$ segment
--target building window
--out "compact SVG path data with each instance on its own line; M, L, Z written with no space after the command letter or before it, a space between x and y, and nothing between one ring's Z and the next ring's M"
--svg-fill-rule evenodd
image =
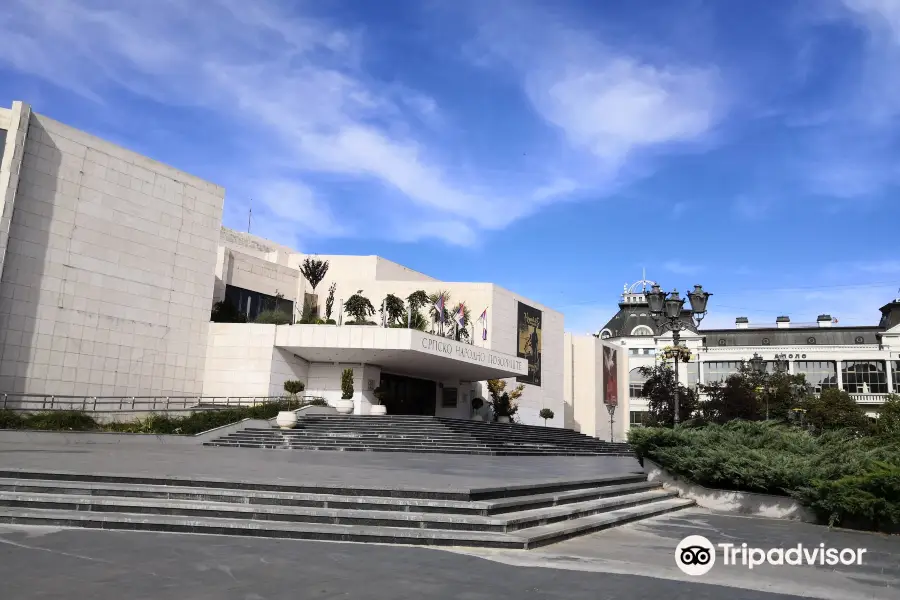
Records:
M656 349L654 348L644 348L643 350L643 354L646 355L651 356L655 356L656 354Z
M690 362L686 364L687 374L687 387L692 389L697 387L699 383L700 369L700 362Z
M656 350L653 348L629 348L629 355L636 356L640 355L649 356L653 356L656 354Z
M649 326L643 325L638 325L632 330L631 335L634 336L650 336L654 335L653 330Z
M741 361L715 361L704 363L705 383L710 384L724 381L728 377L739 372L741 365Z
M894 393L900 393L900 360L896 360L898 361L893 361L892 370L893 387Z
M641 427L646 425L649 421L649 411L630 411L630 427Z
M442 408L456 408L458 404L458 393L457 388L444 387L442 390L442 402L441 404Z
M608 339L612 337L612 333L609 330L605 329L601 331L600 336L601 339Z
M835 361L797 361L795 364L795 374L801 374L805 375L806 380L813 388L816 393L821 393L822 389L837 387L837 369Z
M629 378L629 396L632 398L639 398L643 397L643 388L647 378L640 373L640 368L635 368L630 371Z
M842 366L843 389L849 393L866 394L870 393L879 394L887 393L887 381L884 361L843 361Z
M284 299L226 284L225 295L225 300L229 302L247 317L247 321L253 321L261 312L269 310L277 310L286 313L289 317L293 317L294 303Z

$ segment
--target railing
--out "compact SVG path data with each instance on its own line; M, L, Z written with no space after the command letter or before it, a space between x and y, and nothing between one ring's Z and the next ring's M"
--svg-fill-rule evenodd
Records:
M865 394L857 394L851 393L850 395L854 400L856 402L860 404L883 404L889 394L875 394L871 393Z
M77 396L30 394L5 393L0 395L0 409L28 412L61 411L78 411L104 413L143 413L185 411L223 410L233 408L256 406L262 404L289 400L287 396L239 397L169 396ZM301 405L319 397L303 396L296 399Z

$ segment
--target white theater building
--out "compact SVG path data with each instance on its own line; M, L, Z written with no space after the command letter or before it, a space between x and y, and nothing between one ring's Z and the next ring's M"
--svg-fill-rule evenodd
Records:
M330 268L314 294L298 268L306 255L250 235L221 228L224 189L33 112L18 101L10 108L0 110L0 398L36 397L185 397L216 401L235 397L280 395L285 379L303 380L307 393L335 402L341 395L341 371L353 368L355 413L368 414L378 387L389 392L385 405L396 413L472 417L471 399L487 398L486 379L506 378L509 392L523 384L517 417L522 423L545 424L537 415L545 407L556 415L547 425L561 427L567 423L564 394L564 326L562 314L493 284L442 282L377 256L322 256ZM448 292L447 310L463 301L473 321L467 331L470 343L416 330L368 325L349 325L340 305L358 291L378 307L388 293L404 299L419 290L429 294ZM324 315L328 289L335 285L334 318L343 324L274 325L209 322L212 304L227 298L254 315L263 303L271 303L297 317L310 302ZM477 320L486 308L487 320Z

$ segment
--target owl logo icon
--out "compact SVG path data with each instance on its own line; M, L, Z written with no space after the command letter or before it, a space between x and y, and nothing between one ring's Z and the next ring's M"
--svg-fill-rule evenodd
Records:
M685 538L677 545L675 552L675 562L682 572L691 576L698 576L703 575L710 571L715 563L715 547L708 539L702 536L693 535Z

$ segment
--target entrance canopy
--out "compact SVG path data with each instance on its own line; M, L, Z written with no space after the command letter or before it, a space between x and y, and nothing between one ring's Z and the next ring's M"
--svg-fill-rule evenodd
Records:
M310 362L329 363L362 363L376 365L386 371L435 380L458 379L464 381L478 381L527 375L528 367L525 359L411 329L370 326L286 325L277 327L275 345Z

